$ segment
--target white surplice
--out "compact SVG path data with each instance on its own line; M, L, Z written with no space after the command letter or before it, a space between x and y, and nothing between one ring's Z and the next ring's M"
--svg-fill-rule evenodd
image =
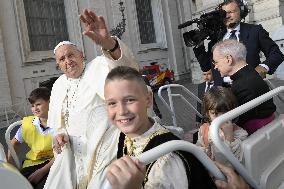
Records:
M171 152L171 153L165 155L157 159L157 160L153 165L148 175L148 180L145 184L144 189L188 189L188 179L184 165L184 164L180 157L176 153ZM143 134L137 137L132 138L134 151L133 152L134 156L137 156L142 153L143 150L149 142L149 138L155 133L159 131L163 131L168 130L161 126L159 123L155 122L153 126L147 131ZM104 184L94 181L89 184L89 189L94 189L103 188ZM116 144L118 144L119 136L120 131L118 129L114 129L112 133L114 143L116 137ZM116 152L118 150L110 149L107 151L111 152L112 151ZM104 176L107 169L104 169ZM98 152L96 156L101 156ZM107 139L110 136L106 136ZM100 158L101 160L104 158ZM107 147L104 148L107 149Z

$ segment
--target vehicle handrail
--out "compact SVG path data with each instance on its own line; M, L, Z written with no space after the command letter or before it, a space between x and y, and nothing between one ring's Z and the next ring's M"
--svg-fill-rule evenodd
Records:
M6 155L5 154L3 145L0 143L0 161L5 162L7 162Z
M245 168L233 154L230 149L226 146L222 140L219 135L219 129L221 126L221 124L227 121L231 120L244 113L264 102L272 98L278 94L284 91L284 86L280 86L244 104L220 116L213 120L209 129L209 133L212 140L214 144L228 160L234 167L239 174L245 179L247 183L251 185L253 188L258 189L260 188L259 184L253 179L251 175L250 176Z
M5 133L5 138L7 145L12 157L13 158L16 165L19 170L21 167L21 165L18 157L15 151L15 150L12 145L11 142L10 134L13 129L17 126L21 125L22 123L22 121L19 121L12 123L7 129Z
M277 87L268 79L264 79L265 83L266 82L270 89L271 90L275 89ZM282 94L278 94L277 96L280 102L284 104L284 95ZM279 111L276 113L280 114L284 112L283 111ZM279 110L281 109L279 108L278 108ZM277 107L277 104L276 105Z
M173 94L171 88L180 88L187 94L195 99L198 103L202 103L202 101L193 93L185 87L179 84L170 84L162 86L161 86L158 91L158 95L162 102L170 113L173 121L173 125L177 127L177 123L175 111L172 97L180 97L184 102L190 106L199 117L203 118L203 117L197 109L181 95L179 94ZM169 105L166 101L162 95L162 91L166 88L168 93Z
M174 140L162 144L154 148L143 153L133 159L137 159L142 163L146 165L156 160L160 157L173 151L180 150L186 151L192 153L205 167L215 178L221 180L225 181L226 179L224 175L222 173L217 167L214 163L201 148L189 142L181 140ZM112 189L112 188L108 181L106 179L103 189Z

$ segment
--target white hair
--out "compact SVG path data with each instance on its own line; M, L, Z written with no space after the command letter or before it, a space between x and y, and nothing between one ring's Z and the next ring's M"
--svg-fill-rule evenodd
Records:
M246 48L243 43L236 41L238 40L227 39L223 41L221 41L219 42L214 45L212 49L212 53L216 48L220 54L225 56L226 55L231 55L235 61L246 61L246 55L247 53Z

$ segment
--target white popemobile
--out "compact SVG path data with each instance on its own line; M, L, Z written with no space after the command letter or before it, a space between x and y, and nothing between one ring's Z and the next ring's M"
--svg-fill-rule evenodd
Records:
M215 119L212 123L212 127L210 127L210 134L212 137L213 142L231 163L239 174L254 188L259 189L263 189L267 188L272 189L284 189L284 149L281 141L284 136L284 114L280 115L267 126L260 129L251 135L243 144L244 158L242 164L236 159L223 143L218 133L218 130L222 123L232 119L249 110L284 91L284 86L281 86L272 90L265 94L249 102L230 111ZM165 154L175 150L181 150L188 151L195 155L205 166L214 177L219 179L224 180L224 176L212 161L196 146L189 142L178 140L180 141L171 141L163 144L140 155L138 158L141 162L148 163L155 160ZM16 168L8 164L6 158L2 144L0 142L0 178L1 188L18 189L32 189L32 187L29 183L19 172ZM109 183L105 183L104 189L111 189ZM12 147L8 143L9 150L13 151ZM8 132L12 128L7 128ZM268 156L264 154L274 154ZM14 127L15 123L10 126Z

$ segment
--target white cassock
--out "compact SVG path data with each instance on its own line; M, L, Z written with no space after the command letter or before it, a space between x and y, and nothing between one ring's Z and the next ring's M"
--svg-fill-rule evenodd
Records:
M51 189L58 188L63 189L80 188L86 188L91 179L91 175L98 178L97 182L101 182L100 179L105 179L100 174L105 167L116 157L116 150L111 151L112 147L116 148L117 144L113 143L114 136L110 137L104 142L111 144L108 149L98 149L98 145L101 141L104 134L108 134L112 135L112 128L108 121L107 113L104 101L104 87L105 79L110 70L117 66L129 66L138 69L138 66L132 53L127 46L118 39L122 55L118 60L113 60L107 52L103 51L104 55L97 57L86 65L83 75L77 79L71 79L63 75L59 77L53 86L50 100L48 118L48 127L57 129L57 133L63 132L69 135L70 144L65 147L62 153L56 156L55 161L50 170L48 178L45 185L45 189ZM104 160L98 165L93 165L91 160L93 159L96 150L106 150ZM68 120L62 121L61 114L66 114L68 109Z

